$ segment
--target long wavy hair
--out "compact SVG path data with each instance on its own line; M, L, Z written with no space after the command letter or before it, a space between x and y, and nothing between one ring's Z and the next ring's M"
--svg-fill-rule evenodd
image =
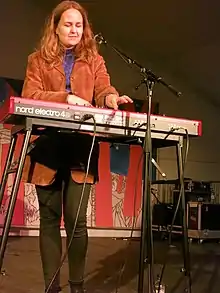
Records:
M55 65L57 63L62 60L64 53L65 48L61 43L56 33L56 29L58 25L62 15L66 10L74 8L80 12L82 16L83 20L83 33L82 37L80 41L74 48L74 54L76 58L89 62L90 62L93 57L97 54L97 44L95 40L94 41L94 36L90 25L88 19L87 13L85 9L78 3L74 1L63 1L55 7L47 21L44 30L43 35L40 42L39 49L41 56L45 61L51 65Z

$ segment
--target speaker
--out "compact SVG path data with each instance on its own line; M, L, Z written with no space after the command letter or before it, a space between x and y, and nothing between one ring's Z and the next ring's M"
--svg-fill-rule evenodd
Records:
M187 206L187 209L188 229L195 230L212 230L216 231L220 230L220 223L219 219L220 211L220 204L201 203L195 202L189 202Z
M155 204L153 208L152 219L152 224L156 226L166 226L164 227L171 225L174 216L175 210L175 205L166 203L161 203L159 204ZM178 210L177 215L174 224L176 226L180 226L181 224L180 214Z

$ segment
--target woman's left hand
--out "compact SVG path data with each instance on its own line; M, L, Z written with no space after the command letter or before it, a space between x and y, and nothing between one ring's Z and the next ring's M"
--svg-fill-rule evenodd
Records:
M127 96L126 95L120 96L119 96L115 94L108 94L110 95L106 96L105 101L105 105L110 108L113 108L114 110L118 110L118 105L128 103L133 103L133 100Z

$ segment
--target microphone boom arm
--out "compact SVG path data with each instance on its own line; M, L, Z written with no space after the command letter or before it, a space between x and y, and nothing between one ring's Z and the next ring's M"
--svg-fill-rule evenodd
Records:
M139 63L135 60L131 58L121 50L114 46L109 44L107 40L103 37L101 33L98 34L94 36L95 40L99 43L97 44L102 44L109 45L123 60L129 64L132 64L137 66L140 70L140 72L143 77L143 78L139 85L134 88L137 89L139 88L141 84L145 83L149 80L155 83L160 83L169 89L174 95L178 96L178 97L182 95L182 93L176 89L171 85L165 82L163 78L158 76L151 71L151 70L144 67Z

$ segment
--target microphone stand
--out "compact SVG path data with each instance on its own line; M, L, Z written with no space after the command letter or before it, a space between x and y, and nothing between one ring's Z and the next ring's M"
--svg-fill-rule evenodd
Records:
M152 172L152 143L150 122L153 90L155 83L160 83L167 87L172 93L179 97L181 94L181 92L177 91L173 86L166 83L162 78L157 76L150 70L142 66L136 61L132 59L123 52L114 46L110 45L110 47L127 63L136 65L140 69L140 73L144 77L136 87L136 91L143 83L146 87L146 100L148 105L147 118L147 123L143 147L144 153L143 184L142 212L141 231L140 251L139 262L138 292L139 293L144 292L144 273L145 263L148 267L148 284L147 293L155 293L155 285L153 271L153 246L152 223L151 194ZM108 43L101 34L98 34L94 37L98 44L104 44L109 45ZM184 197L184 189L181 195ZM184 203L182 208L183 210L185 207L185 203ZM183 197L182 202L186 200ZM188 237L188 234L183 236ZM184 249L186 253L187 250Z

